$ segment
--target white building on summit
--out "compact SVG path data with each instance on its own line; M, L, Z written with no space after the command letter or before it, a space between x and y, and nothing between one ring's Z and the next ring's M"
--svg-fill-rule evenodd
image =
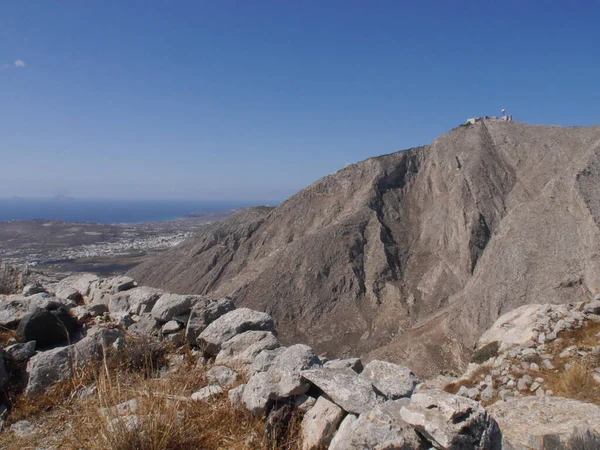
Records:
M507 115L505 114L506 110L502 108L502 115L501 117L493 116L491 117L487 116L483 117L471 118L467 119L466 122L467 125L471 125L484 120L495 120L510 121L514 120L512 115Z

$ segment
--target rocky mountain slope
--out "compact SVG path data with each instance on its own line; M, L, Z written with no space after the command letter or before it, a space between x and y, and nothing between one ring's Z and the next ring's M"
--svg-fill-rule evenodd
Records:
M487 120L473 125L459 127L426 146L369 159L345 168L312 184L273 210L251 210L229 218L174 249L136 267L131 274L142 283L180 293L232 296L237 304L270 313L276 321L282 342L309 342L316 350L338 356L351 353L406 363L421 375L464 366L480 334L504 313L526 303L562 303L591 297L600 287L600 127L566 128Z

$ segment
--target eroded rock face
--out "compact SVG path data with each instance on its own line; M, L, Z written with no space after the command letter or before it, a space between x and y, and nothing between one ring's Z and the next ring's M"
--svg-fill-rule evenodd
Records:
M375 387L380 392L388 399L397 399L403 397L409 397L413 392L420 379L409 369L386 361L374 360L366 365L360 376L367 378Z
M412 396L409 404L402 407L400 414L401 418L434 444L437 449L501 449L501 441L502 437L499 426L496 422L479 403L466 398L450 394L440 390L430 390L417 393Z
M505 402L497 402L489 408L489 413L499 424L502 434L504 448L520 450L525 449L542 450L549 448L566 449L568 440L572 435L585 430L590 430L598 435L600 440L600 406L575 400L557 397L529 397L509 399Z
M273 320L268 314L244 308L240 308L223 315L213 322L202 332L198 338L198 343L207 355L216 356L221 349L222 344L237 335L247 331L273 331L274 327Z
M345 371L333 370L320 368L303 371L302 375L305 379L319 388L335 403L349 413L361 414L370 410L384 399L377 395L370 381L365 378L358 375L352 375Z

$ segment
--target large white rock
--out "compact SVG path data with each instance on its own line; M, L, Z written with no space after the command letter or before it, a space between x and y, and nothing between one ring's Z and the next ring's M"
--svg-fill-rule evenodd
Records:
M225 366L214 366L206 372L205 377L211 384L216 385L227 387L232 385L236 382L238 378L238 374L230 368Z
M360 375L368 379L376 389L389 399L397 399L403 397L409 397L413 392L416 386L420 381L418 377L409 369L386 361L374 360L366 365Z
M247 331L273 331L273 320L268 314L256 311L246 308L240 308L227 313L215 320L202 331L197 340L198 343L207 355L216 356L221 349L222 344L237 335Z
M335 403L345 410L346 412L360 414L370 410L383 400L382 398L377 396L370 381L363 377L344 371L317 368L302 372L302 376L320 389Z
M226 297L215 301L206 300L197 302L192 309L186 327L186 339L189 344L196 345L198 336L208 325L220 317L229 312L234 310L235 306L232 299Z
M76 290L80 295L85 297L90 294L91 287L94 282L98 282L100 280L98 276L91 274L82 274L78 275L73 275L65 278L58 282L55 288L56 293L65 292L71 289Z
M364 367L360 358L347 358L345 359L337 359L329 361L323 364L324 367L330 369L336 369L340 370L347 369L353 370L355 372L360 374L363 371Z
M215 360L216 364L222 364L245 373L251 373L252 365L256 357L261 351L274 349L279 346L279 342L275 335L271 332L265 331L247 331L234 337L222 344L221 349Z
M251 369L251 373L262 372L266 372L270 368L274 361L279 355L285 351L287 347L280 347L270 350L264 350L259 353L253 361Z
M302 377L303 371L312 367L321 365L319 360L310 347L301 344L297 344L286 349L279 355L275 359L267 372L259 372L252 375L249 379L244 392L243 400L246 408L258 415L262 415L268 412L273 401L305 393L309 389L309 385Z
M535 340L536 334L534 328L541 317L543 317L546 305L536 304L528 304L520 307L500 316L492 326L480 338L478 342L478 347L482 347L495 341L508 347L525 344L526 342Z
M574 432L589 429L600 436L600 406L571 399L548 396L543 397L529 396L521 398L512 398L504 402L499 402L489 407L489 413L498 423L502 431L504 447L519 450L526 449L541 450L547 448L562 448L560 447L551 447L550 444L556 445L558 440L563 446Z
M501 449L501 433L497 423L480 404L467 398L454 395L441 390L429 390L416 393L412 396L409 404L401 408L400 414L402 419L414 428L433 444L436 448L444 450L465 449L487 449L492 450Z
M156 302L151 311L151 313L155 320L160 323L166 323L177 317L181 317L188 316L195 302L203 300L203 298L199 296L189 295L183 295L167 293L162 295Z
M409 403L410 399L405 398L398 400L384 402L373 409L359 416L349 415L344 419L329 448L331 450L393 449L420 450L430 449L431 445L416 433L414 429L400 417L401 407Z
M317 400L315 405L304 415L301 426L302 450L318 450L328 446L331 440L334 435L338 425L344 416L344 412L340 407L321 396Z

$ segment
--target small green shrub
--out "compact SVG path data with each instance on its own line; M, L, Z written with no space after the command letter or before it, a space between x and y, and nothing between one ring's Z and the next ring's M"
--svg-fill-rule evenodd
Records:
M477 350L473 355L470 362L481 364L493 357L497 357L499 349L499 344L496 340L492 342Z

